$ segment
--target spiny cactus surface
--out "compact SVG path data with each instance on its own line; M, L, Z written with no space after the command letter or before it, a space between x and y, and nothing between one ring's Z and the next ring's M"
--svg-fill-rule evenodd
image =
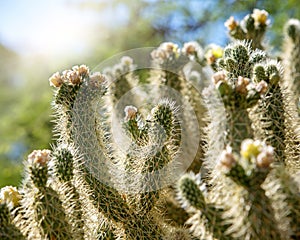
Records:
M211 240L231 239L262 240L278 239L283 240L300 238L300 130L298 106L299 92L299 50L300 28L299 20L291 19L284 28L285 40L282 50L282 62L267 51L264 37L269 25L268 12L256 9L238 22L231 16L225 23L232 41L226 47L211 44L204 48L195 41L184 43L182 47L172 42L164 42L157 48L146 51L137 50L118 57L112 66L100 68L100 72L93 72L85 65L75 66L68 70L54 73L49 79L50 85L54 88L53 107L55 122L53 131L55 142L51 150L34 150L24 162L25 170L24 178L19 188L9 186L1 189L0 202L0 239L33 239L62 240L66 239L109 240L192 240L196 239Z

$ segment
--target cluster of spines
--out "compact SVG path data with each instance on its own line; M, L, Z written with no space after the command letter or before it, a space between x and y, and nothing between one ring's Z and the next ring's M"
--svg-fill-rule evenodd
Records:
M136 67L133 62L132 58L128 56L123 56L120 60L120 62L115 65L111 68L106 68L103 70L103 74L107 77L109 88L108 86L111 103L115 108L119 100L127 93L135 86L138 80L135 73ZM135 104L135 99L131 94L129 97L128 93L126 96L127 96L126 101L128 101L128 104ZM120 106L121 108L125 106Z
M90 73L89 68L85 65L77 65L71 68L73 69L66 70L61 73L57 72L52 75L49 79L50 85L55 87L55 91L53 105L54 110L56 119L56 123L54 131L54 134L58 137L59 141L65 142L72 141L70 138L73 125L72 121L74 109L78 95L83 96L90 99L100 91L99 89L106 91L104 87L106 80L104 76L98 72ZM82 101L85 99L81 99Z
M268 144L272 145L275 149L276 160L284 163L291 169L299 169L299 160L298 160L300 151L299 146L299 129L298 125L299 119L297 115L297 110L290 92L285 85L282 72L283 72L281 64L274 60L270 60L260 64L256 64L253 70L254 81L258 83L265 82L268 84L268 89L263 98L259 100L257 107L252 112L253 125L256 133L256 138L265 139Z
M63 207L72 229L72 233L75 238L80 239L84 239L84 229L85 231L84 221L85 217L82 210L82 204L79 193L76 188L74 184L74 171L75 173L74 164L74 155L72 152L72 148L65 146L61 146L56 148L52 155L52 161L53 169L51 169L56 180L55 186L55 190L57 191L62 202Z
M256 134L261 139L266 139L267 142L275 148L276 156L277 160L283 162L285 161L285 156L284 152L285 144L285 119L286 117L284 103L284 99L281 88L279 84L281 78L281 67L279 63L275 61L271 61L264 63L256 65L253 70L254 80L258 83L262 81L267 82L269 87L267 93L266 91L265 97L261 99L255 111L257 113L253 115L254 121L254 125L256 129L256 133L262 132L262 135Z
M178 105L182 107L182 126L187 126L187 128L182 130L189 133L188 134L191 138L190 144L197 144L198 151L194 157L194 161L190 167L190 169L196 172L201 168L201 161L203 154L203 138L198 143L194 133L200 131L200 136L203 128L206 124L203 118L206 111L202 101L201 92L206 84L206 77L210 74L201 69L206 65L213 65L222 54L222 49L215 45L204 51L200 45L197 42L193 41L184 44L181 49L177 44L170 42L164 42L156 49L151 54L153 68L150 73L150 80L155 83L154 89L155 93L152 95L162 98L167 97L175 100ZM199 128L195 128L194 124L189 124L192 112L195 113ZM187 71L185 67L187 64L190 66ZM195 137L195 141L191 140ZM190 148L188 145L186 149ZM208 69L212 70L209 66Z
M137 205L140 210L138 211L140 214L144 214L150 211L159 197L159 189L161 188L163 179L159 177L166 174L159 173L165 166L171 162L178 149L178 138L180 138L180 133L176 132L179 124L176 119L176 109L174 108L174 104L166 100L162 100L158 105L151 110L151 114L144 124L137 111L137 109L132 106L127 106L125 110L126 115L124 124L128 132L132 136L137 136L133 140L131 149L128 152L126 162L126 171L128 171L130 182L140 181L138 190L143 192L138 197L137 201L139 202ZM140 175L142 178L137 181L135 178ZM144 160L139 163L138 158L142 158ZM143 156L140 155L142 151ZM166 173L167 175L171 173Z

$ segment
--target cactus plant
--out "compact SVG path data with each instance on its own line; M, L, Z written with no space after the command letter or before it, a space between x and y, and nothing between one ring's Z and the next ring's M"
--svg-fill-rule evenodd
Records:
M18 190L14 187L10 186L8 186L1 189L0 202L0 235L1 239L9 240L12 239L25 239L24 235L21 232L19 228L15 225L15 221L14 219L21 199L21 195Z
M26 173L20 188L6 187L1 190L0 207L0 239L128 239L165 239L170 240L213 239L298 239L300 235L299 223L300 183L299 173L300 163L300 129L295 97L290 93L298 94L297 81L299 30L298 20L291 20L284 29L287 35L282 64L264 49L263 37L269 23L267 11L256 9L239 23L231 17L225 24L233 41L224 48L212 44L203 49L197 42L186 42L182 48L171 42L164 43L147 55L149 69L140 69L131 57L123 56L115 65L94 73L85 65L75 66L70 70L54 73L49 80L54 89L53 107L55 119L54 137L56 142L52 150L34 150L24 162ZM138 87L139 91L133 96L133 89ZM142 103L143 96L148 100Z
M251 44L252 48L256 49L256 48L260 49L264 49L263 43L263 39L267 28L269 24L268 16L268 12L264 10L256 9L254 9L252 14L247 14L243 19L241 22L236 21L232 15L225 23L225 27L226 26L229 32L229 36L237 40L241 40L245 39L252 40Z
M300 51L299 47L300 37L300 21L297 19L291 19L286 23L285 30L285 36L283 48L283 61L285 68L285 78L287 82L288 87L292 90L295 95L295 98L298 104L299 101L300 93L300 84L300 68L299 55Z

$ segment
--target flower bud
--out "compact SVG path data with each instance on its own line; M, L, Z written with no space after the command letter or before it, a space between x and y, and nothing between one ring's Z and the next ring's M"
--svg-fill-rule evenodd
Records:
M10 208L14 208L14 207L18 206L21 199L21 196L19 192L16 187L10 186L6 186L1 189L0 196L0 202L5 202Z
M92 74L91 73L89 81L89 85L96 88L100 87L102 83L106 81L106 79L104 75L103 76L100 72L96 72Z
M161 44L159 48L160 48L165 51L169 53L173 53L177 52L178 48L178 45L171 42L165 42Z
M269 146L266 146L258 156L257 155L256 164L257 166L263 168L268 168L273 161L274 163L274 151L273 147Z
M50 78L49 77L50 86L53 86L58 88L59 87L63 84L63 81L59 72L54 73Z
M77 85L81 83L81 79L78 73L76 72L78 71L74 71L74 70L70 72L69 73L69 80L73 85Z
M223 150L220 156L219 161L219 165L223 167L225 167L225 168L230 170L236 163L237 162L232 152L232 148L228 146L227 146L225 150Z
M136 116L137 112L137 108L133 106L126 106L124 110L125 114L125 116L124 120L126 121L133 120Z
M214 84L216 85L219 81L223 81L222 82L226 80L226 75L224 71L220 71L218 72L217 72L212 76Z
M78 68L78 74L81 76L85 76L89 74L89 68L85 65L80 65Z
M238 25L237 20L236 22L233 16L231 16L224 24L226 28L230 31L231 31L235 30Z
M49 150L43 149L45 150L35 150L30 154L28 156L28 160L31 164L35 165L46 166L47 164L50 160L50 155L51 151Z
M241 154L244 158L248 159L252 157L257 157L260 152L261 152L262 148L262 142L261 142L257 140L247 139L243 141L241 145Z
M200 52L201 48L199 44L198 43L193 41L194 42L189 42L185 43L182 49L182 53L185 55L190 56L197 55L198 57L201 53Z
M250 15L254 18L255 22L255 25L267 25L268 13L268 12L264 10L254 9L252 15Z
M266 93L268 89L268 84L264 81L260 81L255 87L255 89L258 93L262 95Z
M249 86L250 80L250 79L242 77L243 76L239 76L238 79L236 86L236 91L242 94L245 94L246 95L248 91L247 88L248 84Z
M128 66L132 65L133 63L133 59L131 57L127 56L123 56L121 59L121 64Z

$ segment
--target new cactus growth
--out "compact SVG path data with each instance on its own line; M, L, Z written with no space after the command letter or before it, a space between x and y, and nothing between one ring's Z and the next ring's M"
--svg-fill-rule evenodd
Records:
M140 69L134 58L123 56L115 65L94 73L85 65L75 66L71 69L55 73L48 80L55 90L53 104L56 125L53 131L56 142L52 150L34 150L25 161L26 174L20 188L6 187L1 190L0 207L0 239L37 239L61 240L65 239L108 240L122 239L131 240L186 240L203 239L207 240L236 239L259 240L280 239L300 239L300 181L299 177L300 161L300 139L299 118L295 102L298 97L299 39L299 20L290 20L285 29L284 63L274 60L271 54L263 50L263 38L269 22L267 11L256 9L239 23L232 16L226 23L233 41L224 48L213 44L203 49L197 42L186 42L182 48L171 42L164 43L144 57L151 60L146 69Z

